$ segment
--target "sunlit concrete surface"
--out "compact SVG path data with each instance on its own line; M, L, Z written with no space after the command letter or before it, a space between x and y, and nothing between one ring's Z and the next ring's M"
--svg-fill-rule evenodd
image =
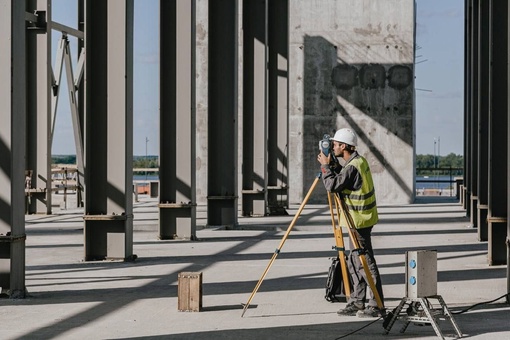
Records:
M324 288L334 242L328 205L307 205L290 234L243 317L242 310L275 250L279 245L298 207L292 205L287 216L240 218L240 230L204 229L206 215L203 207L198 209L198 241L162 241L157 239L158 217L156 198L140 195L134 209L134 252L139 258L134 262L84 262L82 210L74 208L71 195L67 209L55 209L55 215L27 215L26 281L29 297L23 300L0 299L0 318L2 325L1 339L328 339L336 339L368 324L372 321L355 317L340 317L335 313L345 303L329 303L324 298ZM438 291L453 314L476 304L492 300L506 294L506 266L488 267L487 262L487 242L477 242L476 230L468 227L469 223L460 204L451 199L421 198L417 204L380 207L381 222L375 228L373 241L382 277L387 308L393 309L405 295L405 252L411 250L437 250ZM464 336L473 339L510 339L510 307L503 298L492 303L480 305L454 317ZM178 312L177 277L183 271L203 272L203 310L199 312ZM399 332L404 323L399 319L387 335L383 335L382 319L346 338L353 339L437 339L433 327L411 324L403 334ZM444 334L455 334L449 322L439 322Z

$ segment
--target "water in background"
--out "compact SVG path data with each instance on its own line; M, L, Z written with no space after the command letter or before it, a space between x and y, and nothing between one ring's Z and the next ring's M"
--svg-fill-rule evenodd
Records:
M433 182L436 181L446 181L455 180L455 176L451 177L447 175L446 176L416 176L416 189L418 195L423 194L424 190L432 189L436 189L441 191L441 192L449 195L452 188L452 194L455 195L456 187L455 182L451 183L447 182ZM152 173L153 174L141 175L134 175L133 180L141 185L146 181L148 182L155 181L159 181L159 176ZM420 182L422 181L428 181L426 182Z
M456 176L443 175L443 176L437 175L439 176L416 176L416 196L442 196L457 197L457 183L455 182Z
M451 187L455 187L455 183L439 182L439 183L431 181L437 181L437 180L444 181L449 181L451 176L416 176L416 189L447 189ZM132 180L139 182L146 181L158 181L160 176L152 174L147 174L147 176L143 175L134 175ZM429 181L431 182L419 182L423 180L425 181ZM455 176L450 179L455 180Z
M158 181L160 176L152 174L148 174L147 176L143 175L133 175L133 180L136 181L154 181Z
M451 176L441 176L416 176L416 189L448 189L451 187L455 188L455 182L451 183L447 182L432 182L435 181L446 181L455 180L455 176L449 177ZM426 181L428 182L421 182Z

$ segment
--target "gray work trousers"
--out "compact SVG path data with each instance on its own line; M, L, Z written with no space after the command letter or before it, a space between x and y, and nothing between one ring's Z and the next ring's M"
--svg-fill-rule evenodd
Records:
M348 260L348 266L353 282L353 288L348 303L352 303L357 302L358 304L362 303L364 305L367 301L366 293L368 286L369 294L368 305L376 307L378 306L373 293L369 286L365 272L358 252L354 251L353 252L354 246L351 239L350 242L350 252ZM365 258L374 283L384 306L384 299L380 274L374 257L371 238L372 227L366 227L368 228L353 229L353 231L357 237L360 246L364 251Z

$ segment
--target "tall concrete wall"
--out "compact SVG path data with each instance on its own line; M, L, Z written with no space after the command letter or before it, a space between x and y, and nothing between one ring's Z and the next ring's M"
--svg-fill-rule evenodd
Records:
M318 143L324 133L333 134L335 130L344 127L352 127L360 137L359 152L369 160L374 177L379 204L408 203L414 200L414 68L414 0L291 0L289 4L289 127L289 200L291 204L302 201L319 170L317 161ZM221 139L221 131L207 131L208 0L197 0L196 109L197 117L197 204L207 204L207 142L209 133L217 133ZM239 151L242 147L242 82L240 78L238 91L239 116ZM320 184L311 196L310 203L326 203L326 194ZM242 25L239 25L239 75L242 76ZM239 159L238 176L242 179L242 165ZM239 4L239 22L241 22L242 0Z
M318 151L318 142L325 133L333 134L335 130L345 127L353 128L359 136L359 152L368 159L374 176L378 204L410 203L414 198L414 143L415 139L414 98L414 0L324 0L320 1L292 0L290 4L290 101L289 108L290 140L289 144L290 172L290 202L295 203L303 199L319 170L316 158ZM326 203L326 194L321 184L311 197L310 202Z

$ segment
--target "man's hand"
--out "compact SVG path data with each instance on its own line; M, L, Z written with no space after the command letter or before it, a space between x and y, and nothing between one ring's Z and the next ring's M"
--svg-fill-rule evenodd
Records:
M329 165L331 161L331 154L330 154L327 156L326 157L322 151L321 151L317 157L318 162L322 165Z

